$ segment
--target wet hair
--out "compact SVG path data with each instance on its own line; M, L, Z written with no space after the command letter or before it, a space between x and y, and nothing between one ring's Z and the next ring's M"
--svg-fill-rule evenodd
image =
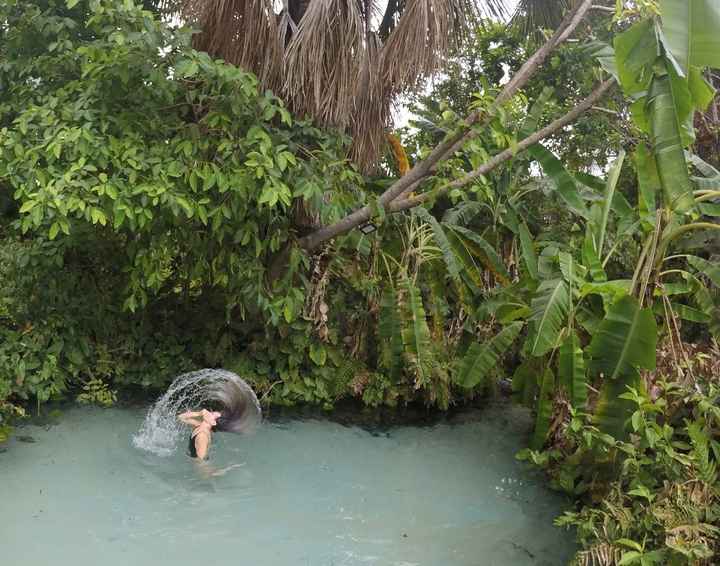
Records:
M190 434L188 446L188 450L189 456L193 458L198 458L197 453L195 445L195 438L191 435Z
M206 404L207 410L220 412L221 416L216 421L216 425L213 430L236 433L243 433L253 428L259 420L261 412L255 395L251 388L241 380L223 382L219 387L214 388L211 395Z

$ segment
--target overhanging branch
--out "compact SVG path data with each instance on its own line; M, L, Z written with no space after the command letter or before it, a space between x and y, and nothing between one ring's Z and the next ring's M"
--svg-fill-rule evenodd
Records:
M572 35L592 6L592 0L581 0L567 15L552 37L529 58L505 86L487 111L475 111L465 119L460 130L446 139L433 149L429 156L419 162L405 175L392 184L379 198L379 204L387 209L392 210L391 203L397 199L409 193L421 182L433 173L439 164L453 155L469 140L477 135L471 127L476 124L488 124L498 109L514 96L531 78L553 50ZM307 250L312 250L326 241L348 232L371 219L372 211L369 206L365 206L332 225L318 230L300 239L298 245Z
M614 84L614 79L609 79L600 84L589 96L560 118L519 142L515 147L509 148L494 156L481 166L460 178L446 184L435 191L422 194L412 198L397 200L390 204L388 212L398 212L418 206L429 200L443 195L455 188L463 187L477 178L487 174L500 165L513 158L518 153L527 149L577 120L581 115L592 108Z

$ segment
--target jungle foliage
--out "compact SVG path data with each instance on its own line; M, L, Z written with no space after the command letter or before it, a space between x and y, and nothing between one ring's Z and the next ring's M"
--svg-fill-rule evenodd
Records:
M719 127L697 119L716 107L713 69L720 68L720 9L710 0L617 3L616 14L594 13L573 43L560 46L527 85L502 105L495 104L505 73L521 69L538 45L521 28L485 22L451 56L447 74L428 94L415 97L415 123L401 138L415 166L439 144L467 129L466 115L483 116L462 147L422 179L425 201L397 214L379 198L405 171L391 151L372 175L361 174L348 158L351 139L294 114L252 74L193 48L190 29L172 26L129 0L12 0L0 6L0 442L10 433L8 423L59 398L109 406L127 392L158 393L181 371L208 366L229 368L247 378L267 404L313 403L328 407L349 396L373 406L421 402L444 410L504 385L535 415L535 425L523 457L546 469L556 486L577 497L578 508L558 521L577 528L583 548L576 560L589 564L710 564L718 545L718 340L720 336L720 172L701 145ZM587 113L523 151L515 151L519 142L590 95L609 76L618 85ZM370 207L373 233L355 229L309 252L293 244L320 226L333 225L360 207ZM510 158L467 183L468 175L505 152Z

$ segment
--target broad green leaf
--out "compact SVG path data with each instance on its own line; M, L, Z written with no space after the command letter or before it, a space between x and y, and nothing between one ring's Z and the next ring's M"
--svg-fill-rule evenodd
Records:
M698 207L702 215L711 217L716 218L720 217L720 204L704 203L699 203Z
M632 375L639 368L654 369L656 362L657 335L658 331L655 317L650 309L641 309L637 300L630 296L625 296L613 304L592 339L589 349L591 361L590 367L595 375L603 374L607 380L615 380L622 376Z
M538 276L537 255L534 246L534 241L525 222L521 222L519 225L519 234L522 252L524 261L529 274L533 279L537 280Z
M595 57L603 68L619 82L618 69L617 70L616 56L614 47L604 42L596 40L587 43L582 49L591 56Z
M419 207L412 212L430 226L433 232L435 241L442 253L450 276L456 281L460 282L460 275L463 269L463 266L456 256L449 240L443 228L440 224L425 208Z
M541 449L545 443L549 430L553 412L553 402L555 383L555 377L551 369L547 368L543 375L537 405L537 412L534 433L531 442L531 448L535 450Z
M455 233L465 239L477 245L479 250L474 250L476 254L488 270L493 272L503 283L508 284L510 281L510 276L505 265L493 246L478 234L471 230L458 226L448 227Z
M688 84L695 108L701 111L706 111L708 107L715 97L716 91L714 87L710 85L703 75L700 68L694 66L690 68L688 80Z
M548 103L554 92L553 87L545 87L530 108L521 128L521 135L524 137L531 135L537 128Z
M564 387L567 392L572 405L577 409L583 408L586 402L587 396L587 389L585 363L579 339L576 333L572 332L564 342L559 351L558 376L560 385Z
M473 388L483 382L491 371L497 368L498 361L518 336L523 326L523 322L516 322L509 325L488 341L483 344L472 344L463 358L460 365L455 381L465 388Z
M533 408L538 387L538 378L542 373L542 369L541 360L534 358L528 358L516 369L512 379L512 389L515 400L529 408Z
M655 215L657 203L657 195L662 191L662 187L658 173L655 158L645 145L641 143L637 147L635 154L635 159L639 188L639 194L638 199L639 203L640 215L648 224L655 225Z
M584 297L592 294L601 295L608 306L617 300L630 293L632 286L632 280L614 280L602 282L592 282L584 283L580 289L580 296Z
M653 150L657 165L658 172L665 198L665 204L680 213L689 211L694 206L694 200L686 163L681 135L682 126L679 121L676 105L673 96L669 74L656 76L652 83L648 103L653 143Z
M637 369L632 372L617 379L605 379L600 390L600 395L595 409L594 420L601 431L612 436L618 440L623 440L627 437L628 424L636 408L635 403L620 396L627 393L627 388L632 387L637 389L643 386Z
M710 314L680 303L671 303L671 307L674 313L682 319L691 322L702 324L708 324L711 320Z
M720 68L720 16L720 4L715 0L660 0L664 35L675 58L686 73L691 66Z
M483 274L481 261L474 256L463 238L462 238L452 230L447 230L446 235L454 252L455 256L463 265L463 276L477 286L481 286L483 282Z
M567 284L562 280L543 281L538 289L537 294L531 303L532 313L531 319L535 324L535 335L532 340L531 347L531 353L535 356L541 356L556 347L560 334L567 322L567 317L570 304L570 299Z
M607 276L602 265L602 263L596 250L594 241L592 235L591 227L589 224L583 243L582 254L583 262L589 270L592 279L596 282L602 282L607 281Z
M19 211L20 215L28 212L32 210L38 203L38 201L34 200L29 200L25 202L24 202L22 206L20 207Z
M574 293L577 287L581 286L584 282L587 274L587 269L576 261L572 254L564 252L559 252L558 257L561 272L566 282L569 284L570 288Z
M652 66L659 54L659 48L654 23L648 18L633 25L626 31L616 36L614 41L616 64L621 85L624 92L628 95L636 94L646 90L652 77Z
M700 272L707 276L715 286L720 287L720 264L714 264L702 258L694 256L689 256L687 262Z
M326 350L322 344L311 344L309 351L309 356L314 363L318 366L324 366L326 362L327 358L327 354Z
M542 166L544 172L553 182L561 199L566 203L570 210L586 219L589 214L586 206L580 195L575 181L572 176L568 173L560 161L554 154L541 145L538 144L528 149L528 153Z
M670 81L671 92L680 129L682 143L683 147L689 146L695 139L695 131L693 118L695 113L695 104L690 90L688 81L685 77L681 77L672 65L666 65L667 70Z
M603 209L603 213L600 225L598 229L599 235L599 241L597 249L599 255L601 256L604 248L605 236L611 208L612 208L616 188L625 158L625 151L621 150L617 158L613 163L609 171L606 185L605 198Z

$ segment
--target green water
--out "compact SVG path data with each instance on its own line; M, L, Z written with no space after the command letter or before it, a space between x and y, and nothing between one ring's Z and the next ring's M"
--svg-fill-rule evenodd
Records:
M572 534L552 527L552 518L562 509L563 501L545 489L541 481L514 459L528 427L526 415L506 406L466 413L430 427L394 426L380 432L320 419L270 419L251 437L216 433L210 460L215 469L240 464L222 476L209 476L181 452L165 458L134 449L130 439L140 426L145 411L120 409L72 409L54 427L23 426L17 434L32 437L33 443L12 440L0 456L0 562L6 566L147 566L204 564L262 566L507 566L563 564L572 553Z

